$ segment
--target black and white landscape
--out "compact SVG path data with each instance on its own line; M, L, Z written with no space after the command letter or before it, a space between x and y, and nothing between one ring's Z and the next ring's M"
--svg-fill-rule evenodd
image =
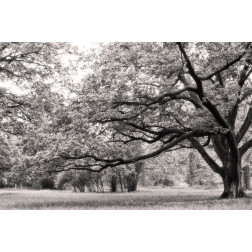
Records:
M252 164L252 46L251 42L177 43L166 42L84 43L0 42L0 209L252 209L250 175Z

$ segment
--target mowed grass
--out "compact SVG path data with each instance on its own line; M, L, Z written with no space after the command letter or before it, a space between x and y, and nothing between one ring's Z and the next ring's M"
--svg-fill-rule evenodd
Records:
M194 209L205 210L252 210L252 199L236 199L220 200L219 197L222 191L222 190L185 189L176 189L168 188L166 189L143 189L136 192L130 193L125 192L121 193L76 193L68 191L60 191L42 190L38 191L26 190L0 190L0 209L14 210L30 209L71 210L75 209L82 210L99 210L105 209L114 210L118 209L125 210L164 210L168 209L175 210L190 210ZM252 196L252 193L247 193L251 196Z

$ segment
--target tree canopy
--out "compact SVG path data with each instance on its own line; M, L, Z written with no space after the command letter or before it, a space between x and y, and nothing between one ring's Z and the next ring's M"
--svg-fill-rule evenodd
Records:
M72 104L67 133L72 142L72 148L66 148L60 154L60 161L59 170L72 169L82 169L94 171L100 171L109 167L115 167L154 157L164 152L168 152L183 148L195 148L211 168L222 177L224 184L224 190L223 197L239 197L244 195L240 183L241 161L243 156L252 145L252 140L249 133L252 119L251 96L251 84L250 75L252 71L251 50L251 43L111 43L101 46L90 55L82 57L90 71L76 90L76 99L72 99ZM145 145L144 152L131 157L125 157L123 149L133 142L140 142ZM211 156L211 151L216 153L218 161Z
M221 197L246 197L241 182L241 161L246 152L252 147L251 130L252 115L251 96L252 48L250 43L114 43L100 44L88 52L78 53L67 44L49 43L1 43L0 72L3 79L23 80L24 84L32 83L30 96L34 111L39 111L39 116L30 120L38 122L30 128L25 146L37 151L33 153L39 162L43 161L51 172L65 171L73 169L100 172L108 168L115 168L158 157L163 153L168 153L181 149L193 149L197 151L212 170L221 176L224 184L224 191ZM12 99L12 103L5 104L5 109L13 109L26 105L26 97L21 104L20 97L13 99L2 91L4 99ZM53 90L48 83L58 83L62 89ZM67 68L62 62L62 56L70 62ZM79 81L78 76L72 76L78 71L83 78ZM24 117L34 114L25 110ZM13 133L13 129L8 126L4 128ZM5 110L4 118L9 117ZM17 120L11 125L17 125ZM21 112L16 113L20 118ZM24 118L20 121L23 125Z

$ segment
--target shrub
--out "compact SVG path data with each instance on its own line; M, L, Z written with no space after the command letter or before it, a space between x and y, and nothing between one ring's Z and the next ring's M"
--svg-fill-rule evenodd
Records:
M0 188L2 188L6 187L7 183L7 180L4 178L0 178Z
M163 181L163 186L174 186L174 182L173 181L168 179L169 178L165 178Z
M50 178L45 178L41 180L41 185L42 189L54 189L55 187L55 185L54 180L53 180Z

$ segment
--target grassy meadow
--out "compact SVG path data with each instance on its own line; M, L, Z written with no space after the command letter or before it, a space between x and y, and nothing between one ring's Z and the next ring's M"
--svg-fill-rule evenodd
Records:
M83 210L97 210L101 209L120 210L164 210L168 209L179 210L191 210L195 209L214 210L252 210L252 199L236 199L220 200L219 197L222 191L219 189L214 190L194 189L176 189L168 188L166 189L141 189L137 192L129 193L125 192L121 193L76 193L69 191L61 191L41 190L37 191L33 190L0 190L0 209L13 210L31 209L66 210L70 209ZM248 194L252 196L252 192Z

